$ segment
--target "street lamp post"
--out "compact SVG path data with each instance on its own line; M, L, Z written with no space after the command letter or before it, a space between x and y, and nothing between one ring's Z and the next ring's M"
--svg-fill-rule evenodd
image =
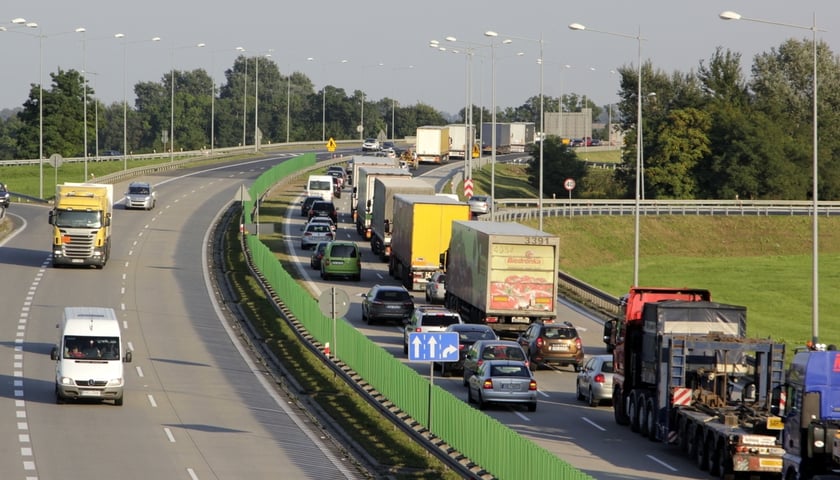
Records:
M126 36L122 33L118 33L113 36L114 38L121 40L123 51L123 146L124 170L127 170L127 158L128 154L127 137L127 45L130 43L125 40ZM154 37L149 41L154 42L158 42L162 39L159 37ZM144 41L139 41L137 42L129 42L132 43L141 43Z
M261 136L258 127L259 96L259 63L260 55L255 56L255 113L254 117L255 121L254 132L255 152L259 152L261 144ZM271 52L274 50L269 48L268 53L263 54L266 58L271 57Z
M82 34L83 58L83 66L82 70L83 78L83 130L84 156L84 181L87 181L88 175L88 155L87 132L87 84L86 61L86 29L83 27L79 27L74 31Z
M579 23L573 23L568 26L573 30L585 30L615 36L632 39L637 41L637 111L637 132L636 161L635 196L634 229L634 251L633 284L636 287L639 283L639 256L640 234L640 200L641 146L642 110L642 76L641 51L642 39L640 26L637 34L633 35L590 29Z
M243 54L245 65L245 77L243 81L243 112L242 135L242 147L246 147L246 128L247 96L247 82L248 84L247 69L248 61L247 56L244 56L245 49L241 46L236 48L236 50Z
M733 11L723 11L718 17L724 20L740 20L812 31L812 54L813 58L812 73L812 164L812 208L813 212L812 217L812 297L812 342L815 346L818 342L819 332L819 255L818 247L819 240L818 217L818 111L817 32L822 30L817 28L816 21L816 13L813 14L812 24L809 26L744 17Z
M20 25L29 28L37 28L38 32L37 36L39 40L39 74L38 78L39 90L39 98L38 102L39 106L39 198L43 198L43 161L44 157L43 146L43 37L43 33L39 24L35 22L28 22L23 18L17 17L10 22L15 25Z
M497 137L496 88L496 68L495 47L496 49L495 38L499 34L494 31L486 31L484 35L491 38L490 44L491 50L491 106L492 110L491 115L491 199L493 199L490 206L490 214L491 220L495 220L495 168L497 151ZM506 44L511 43L511 40L507 39L501 43Z

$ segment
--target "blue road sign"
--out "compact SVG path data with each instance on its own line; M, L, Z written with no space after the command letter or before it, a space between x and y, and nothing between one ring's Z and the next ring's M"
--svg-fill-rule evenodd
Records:
M459 356L459 336L457 332L436 332L434 333L409 333L409 361L432 361L453 362L458 360Z

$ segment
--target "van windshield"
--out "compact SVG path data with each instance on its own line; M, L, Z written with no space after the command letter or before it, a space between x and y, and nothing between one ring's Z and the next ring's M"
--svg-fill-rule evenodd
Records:
M120 360L120 346L118 337L80 336L74 336L66 335L63 340L63 351L64 358L71 359L85 359L116 360Z
M319 180L311 180L309 183L309 190L313 190L317 191L324 190L332 190L332 180L327 181Z

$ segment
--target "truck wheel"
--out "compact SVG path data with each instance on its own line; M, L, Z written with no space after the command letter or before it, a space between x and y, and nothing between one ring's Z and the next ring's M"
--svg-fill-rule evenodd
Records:
M695 441L696 443L695 462L698 468L704 471L708 469L708 457L709 453L703 440L701 432L696 433L697 437Z
M648 438L651 441L657 441L656 434L656 413L655 400L652 396L648 396L646 403L646 411Z
M709 452L709 469L710 475L716 478L723 479L725 476L725 454L723 445L715 446L714 444L714 440L710 440L710 445L706 448Z
M637 411L636 418L638 419L639 427L639 431L643 437L647 437L650 433L648 429L649 425L647 405L647 395L639 393L636 399L636 405Z
M620 388L616 388L613 393L612 402L613 402L614 418L616 424L621 425L629 425L629 420L626 413L626 407L625 400L622 396L621 390Z
M640 431L636 401L637 401L636 395L632 392L627 396L626 411L628 417L631 431L638 433Z

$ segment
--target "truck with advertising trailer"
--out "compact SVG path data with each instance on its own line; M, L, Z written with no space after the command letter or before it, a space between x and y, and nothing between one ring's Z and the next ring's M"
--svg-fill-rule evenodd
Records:
M49 213L49 222L52 227L52 265L86 265L103 268L109 259L111 243L111 225L113 205L113 184L68 183L56 185L55 203Z
M511 123L496 123L496 140L496 154L506 154L511 152ZM492 154L492 141L493 123L482 123L482 132L483 152L487 154Z
M484 221L453 221L451 239L447 250L441 259L447 276L444 303L449 309L459 312L466 323L488 324L501 335L510 335L526 329L533 322L553 322L556 317L556 301L558 290L559 237L516 223Z
M450 154L450 135L448 126L421 126L416 129L415 147L414 156L417 163L429 163L440 164L448 162Z
M535 126L533 122L514 122L510 124L510 152L525 152L527 147L535 142Z
M463 159L471 152L473 147L476 143L475 132L475 126L464 124L448 124L450 141L449 150L449 157Z
M628 424L632 430L651 440L673 445L694 460L700 470L708 470L714 478L752 477L778 478L782 470L784 448L781 442L781 419L774 414L774 398L784 381L785 345L772 340L746 337L746 307L703 301L662 300L642 304L641 323L625 326L614 351L613 402L615 420L619 424Z
M405 169L393 167L386 167L364 166L358 169L357 185L354 186L351 198L351 213L356 225L356 229L358 234L368 241L371 237L371 225L373 209L373 201L375 196L374 183L377 178L390 177L412 178L412 173Z
M783 442L786 451L783 461L782 479L815 480L840 480L840 403L840 353L834 345L811 344L807 347L797 349L789 366L785 384L779 397L778 408L784 423Z
M669 300L694 301L712 301L710 290L693 288L653 287L631 287L628 294L621 297L619 307L619 317L610 319L604 323L603 339L606 346L607 353L612 353L616 346L616 336L623 336L623 329L630 328L636 328L641 325L642 317L642 309L645 303Z
M126 351L123 344L119 322L115 312L112 308L96 307L65 307L61 321L57 326L60 330L58 344L52 348L50 356L56 362L55 379L55 388L56 402L60 404L70 400L110 400L119 407L124 404L124 363L132 362L132 351Z
M465 202L461 202L450 198L431 195L398 194L394 196L391 253L389 259L389 274L402 282L407 289L422 291L427 281L440 267L440 256L449 246L453 222L461 220L469 220L471 216L469 205Z
M378 255L382 261L387 261L390 256L391 246L391 237L394 221L394 197L398 194L408 194L431 195L435 193L433 185L419 178L409 178L384 176L375 179L374 186L373 208L371 226L371 250L374 255Z

